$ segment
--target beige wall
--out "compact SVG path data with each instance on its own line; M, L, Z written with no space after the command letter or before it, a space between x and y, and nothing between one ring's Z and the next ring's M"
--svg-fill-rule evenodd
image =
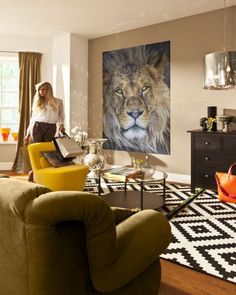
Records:
M60 98L63 99L66 117L65 120L67 131L69 133L70 128L79 125L83 130L87 130L87 116L88 112L87 108L88 104L87 86L88 72L88 40L85 38L74 34L66 33L66 34L52 38L20 37L14 37L0 36L0 50L21 51L36 51L43 52L41 74L42 80L47 80L53 83L53 87L55 95ZM7 170L11 169L15 156L16 148L16 144L8 144L2 143L0 137L0 170Z
M0 146L0 170L9 170L12 166L13 162L15 158L16 148L16 144L12 143L8 144L4 143L1 143ZM9 140L13 140L11 139L10 138L10 134L9 136Z
M71 78L70 85L71 89L70 114L70 127L72 128L78 125L82 130L87 131L88 127L88 41L86 38L79 36L75 34L71 34L71 50L70 54L71 58Z
M214 105L218 107L218 114L222 113L223 108L227 108L236 109L236 90L226 90L222 91L206 90L202 89L203 75L203 58L206 53L217 51L221 51L223 47L223 10L217 10L217 11L141 28L134 30L116 34L101 38L95 39L89 41L89 81L88 87L89 95L89 134L91 137L102 136L102 52L107 51L165 41L171 40L171 155L166 155L152 154L150 158L152 162L158 165L161 169L169 172L190 175L190 135L186 130L199 129L199 119L207 114L207 106ZM236 50L236 42L235 38L236 28L236 6L227 9L227 49L232 50ZM145 155L135 153L131 153L116 151L108 154L108 161L117 164L122 164L129 163L131 155L141 158Z
M65 112L65 127L68 134L72 128L79 125L83 130L87 130L88 98L87 92L88 84L87 86L88 72L88 40L85 38L75 34L66 33L66 34L53 38L53 50L52 54L53 68L53 84L55 91L55 95L63 99Z

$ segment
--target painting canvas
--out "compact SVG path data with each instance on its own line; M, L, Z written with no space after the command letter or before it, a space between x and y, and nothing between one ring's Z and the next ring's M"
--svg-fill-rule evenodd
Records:
M102 146L106 149L149 153L170 154L170 41L129 48L111 51L103 53L103 136L109 140Z

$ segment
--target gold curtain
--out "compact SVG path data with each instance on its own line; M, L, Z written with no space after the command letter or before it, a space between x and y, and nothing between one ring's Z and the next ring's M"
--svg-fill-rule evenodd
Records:
M16 155L12 169L14 171L28 172L30 168L24 167L25 160L22 153L23 149L23 144L24 146L23 140L27 130L31 116L31 112L33 97L35 93L35 85L40 82L40 76L41 60L42 54L33 52L18 52L19 62L19 102L20 118L18 134L18 141L17 146Z

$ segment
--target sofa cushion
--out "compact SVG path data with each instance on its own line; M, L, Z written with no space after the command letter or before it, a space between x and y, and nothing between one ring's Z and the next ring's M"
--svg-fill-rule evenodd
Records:
M19 180L11 178L0 178L0 214L4 214L15 215L22 220L24 220L24 212L26 207L30 201L45 193L52 191L46 187L33 183L22 180Z

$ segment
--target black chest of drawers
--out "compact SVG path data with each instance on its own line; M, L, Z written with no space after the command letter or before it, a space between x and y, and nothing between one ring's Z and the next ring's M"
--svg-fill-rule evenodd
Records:
M217 188L215 178L215 171L223 172L227 172L229 168L232 163L236 162L236 131L224 132L220 131L212 132L207 132L199 130L193 130L191 131L187 131L191 133L191 191L194 192L196 187L216 190Z

